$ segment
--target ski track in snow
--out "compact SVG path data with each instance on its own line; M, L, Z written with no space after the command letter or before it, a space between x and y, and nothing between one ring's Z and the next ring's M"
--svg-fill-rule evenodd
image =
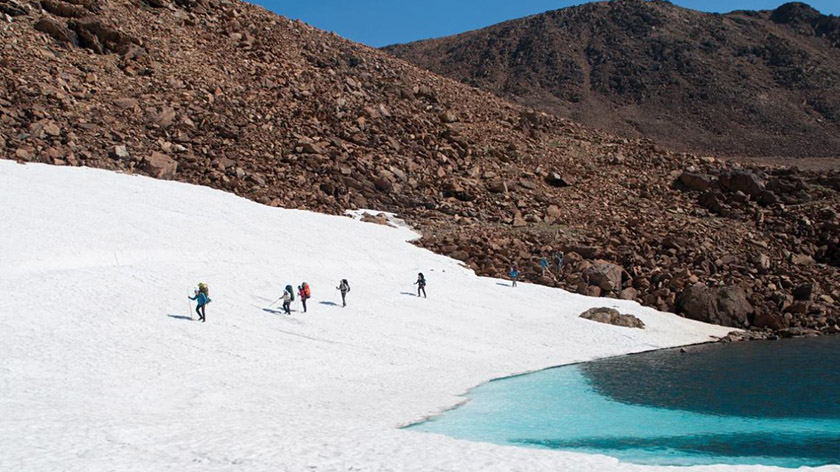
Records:
M0 395L0 471L541 471L665 470L670 468L625 464L608 457L462 441L398 428L461 403L465 391L492 378L595 358L707 341L728 331L618 300L595 299L525 283L516 288L498 286L499 280L477 277L458 263L405 242L418 236L409 230L358 222L350 218L271 208L213 189L91 169L28 165L0 160ZM642 331L603 325L577 318L586 308L607 305L639 316L649 328ZM288 283L296 287L305 279L314 291L305 314L296 298L292 317L264 311ZM199 323L186 296L200 280L209 283L211 299L205 324ZM341 278L349 279L352 289L345 309L335 288ZM416 298L416 273L426 274L429 299ZM771 470L754 466L701 466L694 470Z

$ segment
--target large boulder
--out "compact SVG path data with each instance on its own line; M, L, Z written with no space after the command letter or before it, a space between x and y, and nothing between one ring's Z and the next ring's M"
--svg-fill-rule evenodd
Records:
M763 182L753 172L737 171L725 173L719 177L718 181L722 189L728 192L734 193L739 191L747 195L758 197L765 189Z
M606 261L598 260L583 273L588 279L590 284L597 286L602 290L608 292L617 292L621 290L622 284L622 278L624 271L622 267Z
M144 161L145 168L153 177L161 179L172 179L175 175L178 165L177 161L164 154L156 152L153 152L150 156L146 157Z
M677 299L677 311L689 318L701 321L720 325L736 327L749 327L749 318L754 309L747 299L743 290L737 287L730 287L714 288L708 287L701 283L697 283L686 288Z
M645 325L642 321L633 315L627 314L621 314L616 310L612 308L600 307L592 308L579 315L582 318L601 323L625 327L644 329Z
M712 179L710 176L702 174L689 172L683 172L678 179L678 183L682 185L685 188L690 190L705 191L712 185Z

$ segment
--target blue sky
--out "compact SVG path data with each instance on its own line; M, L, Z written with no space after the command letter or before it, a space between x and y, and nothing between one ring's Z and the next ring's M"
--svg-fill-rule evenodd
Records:
M346 38L377 47L385 45L454 34L491 25L499 22L549 10L557 9L585 2L570 0L397 0L250 0L286 17L300 19L319 28L335 32ZM705 11L722 12L741 9L773 9L787 0L673 0L672 3L688 8ZM824 14L840 15L840 0L804 0Z

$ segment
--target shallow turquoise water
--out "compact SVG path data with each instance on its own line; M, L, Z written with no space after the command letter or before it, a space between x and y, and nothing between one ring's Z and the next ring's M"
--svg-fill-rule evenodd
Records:
M459 438L503 444L556 449L609 455L627 462L664 465L731 464L759 464L792 467L840 464L840 337L692 347L686 355L673 350L629 356L564 367L490 382L471 391L468 404L410 428Z

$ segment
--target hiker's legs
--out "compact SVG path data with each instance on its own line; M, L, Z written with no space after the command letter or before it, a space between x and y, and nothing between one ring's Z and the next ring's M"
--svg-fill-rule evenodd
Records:
M290 314L291 313L290 306L290 302L284 302L283 305L283 309L286 314Z
M346 293L342 291L341 294L343 307L344 305L346 308Z
M201 308L200 318L202 322L206 321L206 307L207 306L203 305L199 308Z
M196 305L196 306L195 310L200 320L202 316L201 312L201 308L203 308L199 305Z
M304 313L307 311L306 300L307 299L303 298L301 299Z
M419 288L418 289L418 297L420 296L420 292L422 289L423 297L426 298L426 294L425 287L421 287Z

